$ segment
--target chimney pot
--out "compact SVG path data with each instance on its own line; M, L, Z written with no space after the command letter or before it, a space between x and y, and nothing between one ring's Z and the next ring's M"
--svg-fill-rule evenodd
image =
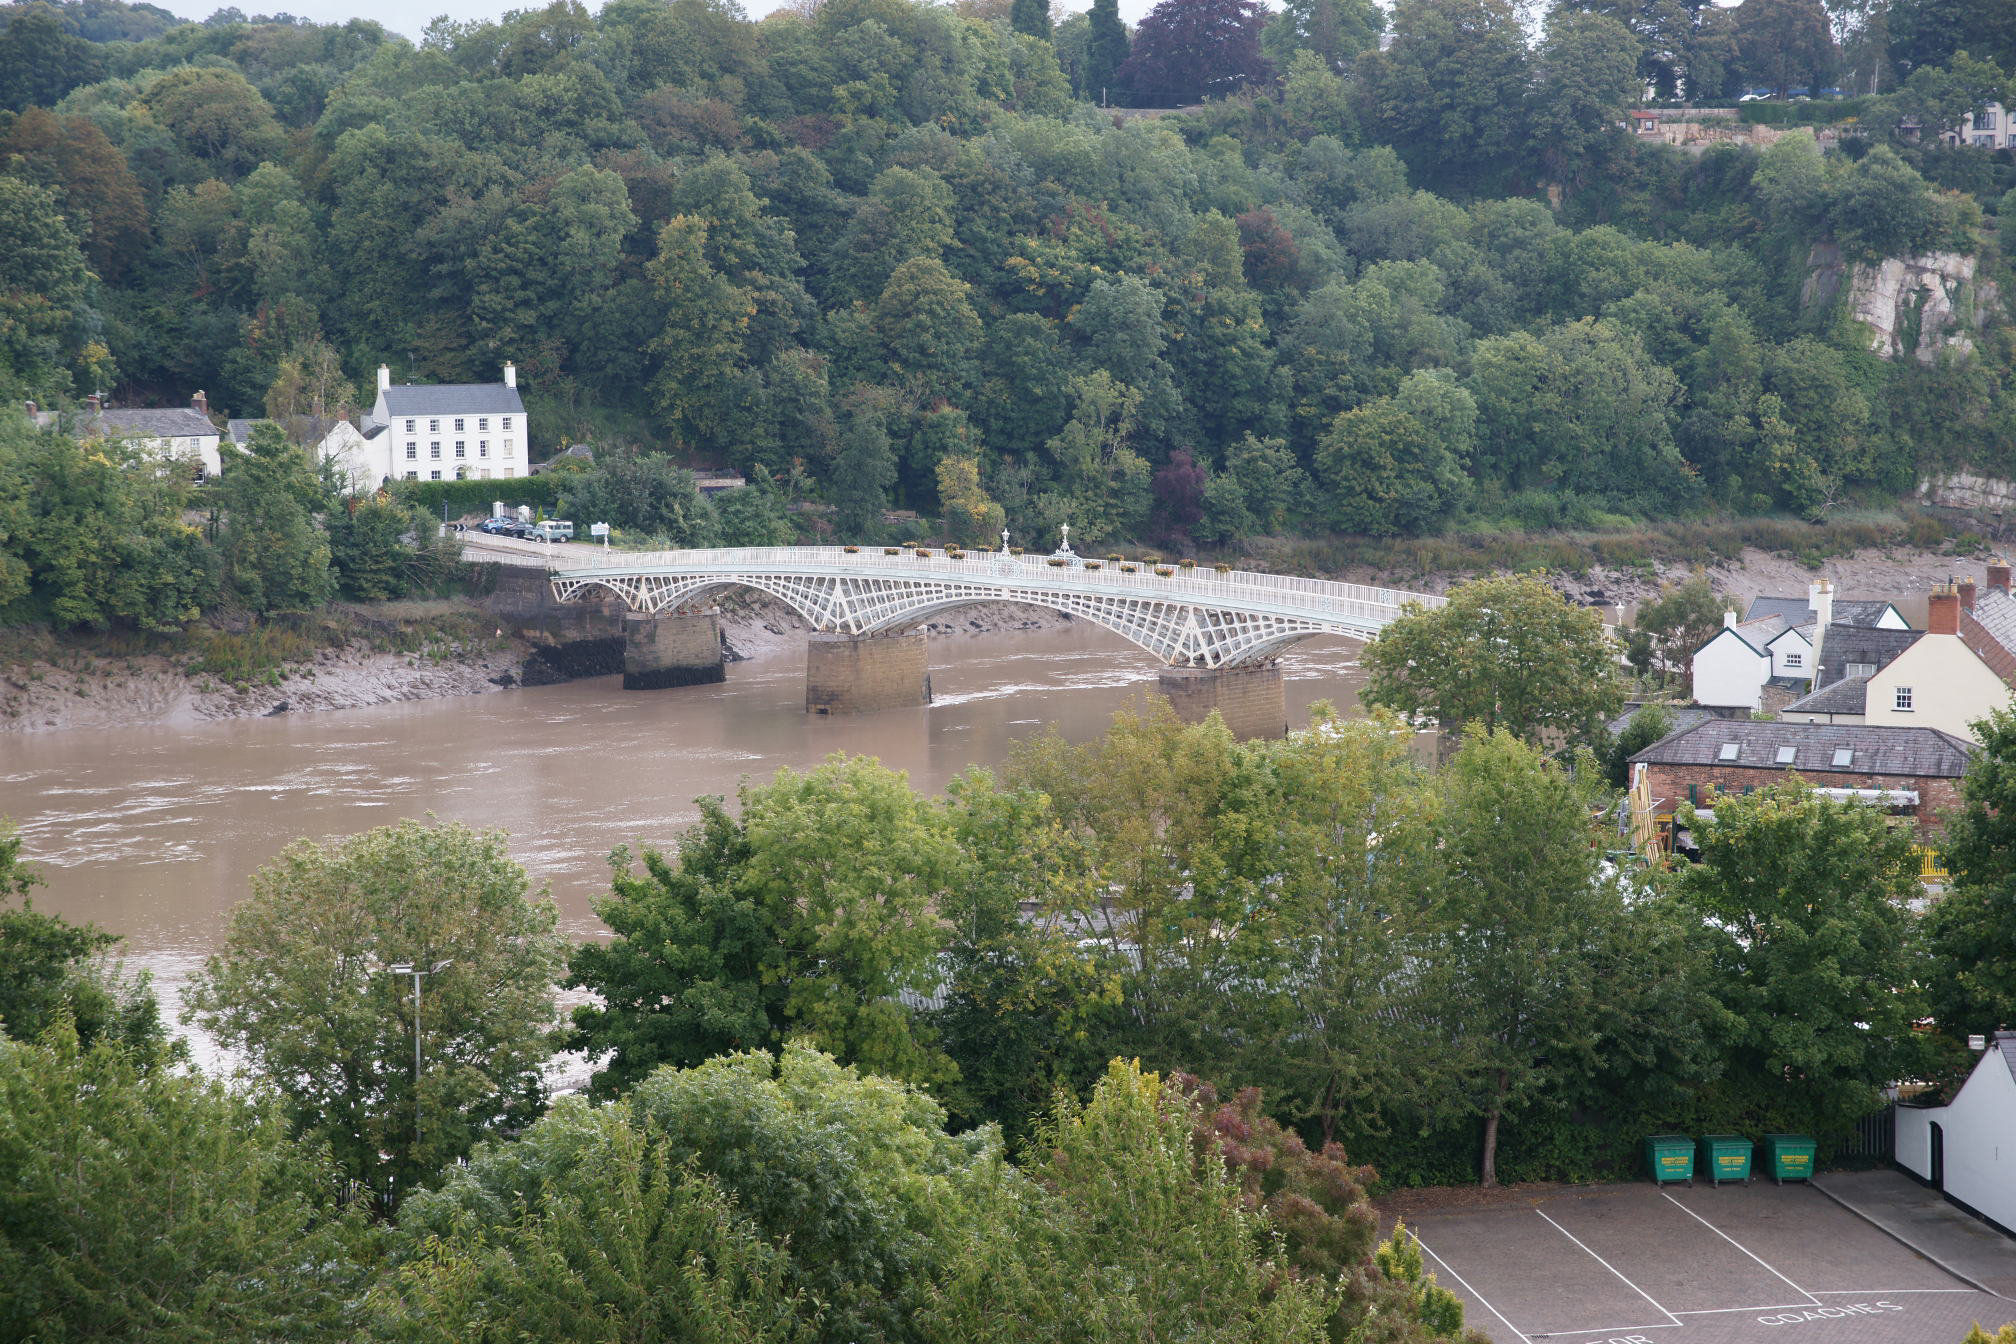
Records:
M201 414L208 415L209 409L206 392L199 389L192 397L191 407Z
M1958 635L1960 596L1951 585L1934 588L1928 599L1928 611L1927 632L1936 635Z
M515 363L508 361L503 365L503 380L506 387L516 389L516 372Z
M2012 567L2007 557L1999 557L1986 566L1986 585L1991 590L1999 590L2005 593L2011 592Z
M380 390L390 389L391 383L389 365L381 363L378 369L377 385Z

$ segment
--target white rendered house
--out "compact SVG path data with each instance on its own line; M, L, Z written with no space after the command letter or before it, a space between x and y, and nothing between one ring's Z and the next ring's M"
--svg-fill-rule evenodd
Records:
M389 366L379 366L376 403L364 419L363 434L369 448L364 456L380 479L433 480L521 478L531 473L525 410L517 386L515 364L505 363L501 382L484 384L392 384Z
M122 438L152 456L187 463L206 479L219 477L224 465L220 451L221 433L209 417L208 397L199 389L186 408L158 408L112 409L103 407L99 395L90 396L75 429L80 438ZM32 401L25 404L30 421L45 428L58 422L57 414L40 410Z
M2005 1229L2016 1228L2016 1032L1998 1030L1990 1037L1970 1076L1946 1106L1932 1107L1899 1106L1895 1113L1895 1159L1899 1165L1952 1200Z

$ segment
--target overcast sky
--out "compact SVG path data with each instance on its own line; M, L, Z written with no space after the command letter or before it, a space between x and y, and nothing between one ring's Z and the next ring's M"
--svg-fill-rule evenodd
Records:
M331 0L236 0L237 6L247 14L285 12L319 22L343 22L353 18L368 18L417 41L427 23L442 13L458 21L495 18L510 9L541 7L541 0ZM199 21L222 7L226 0L152 0L175 14ZM1124 19L1132 25L1151 9L1156 0L1120 0L1119 8ZM758 18L777 7L779 0L741 0L752 18ZM591 10L600 10L600 0L585 0ZM1068 6L1076 11L1088 7L1090 0Z

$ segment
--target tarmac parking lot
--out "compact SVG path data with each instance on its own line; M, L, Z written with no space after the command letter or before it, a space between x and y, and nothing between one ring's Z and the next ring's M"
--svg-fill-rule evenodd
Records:
M1971 1286L1807 1185L1654 1186L1569 1187L1500 1206L1424 1213L1407 1221L1421 1238L1426 1266L1467 1304L1466 1322L1500 1344L1919 1344L1960 1344L1975 1320L1992 1330L2016 1317L2016 1303Z

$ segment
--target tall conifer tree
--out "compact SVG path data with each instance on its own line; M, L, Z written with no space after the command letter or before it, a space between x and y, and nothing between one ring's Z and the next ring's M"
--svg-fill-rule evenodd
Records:
M1129 56L1130 44L1126 28L1119 16L1117 0L1093 0L1088 16L1090 31L1087 52L1084 89L1088 98L1103 104L1109 101L1107 93L1116 84L1116 72Z

